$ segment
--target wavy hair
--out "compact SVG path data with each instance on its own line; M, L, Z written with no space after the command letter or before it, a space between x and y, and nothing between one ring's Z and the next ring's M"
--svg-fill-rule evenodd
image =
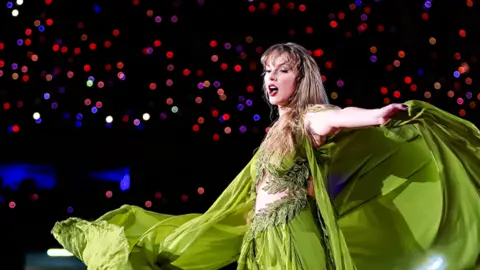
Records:
M308 51L303 47L294 43L281 43L269 47L263 54L261 58L261 63L264 68L273 61L280 56L286 57L288 65L292 67L296 75L295 91L289 100L286 110L281 117L274 121L261 145L260 149L265 158L272 165L280 165L283 159L298 150L299 140L305 139L308 135L303 125L303 116L311 105L329 104L328 99L322 80L318 65ZM267 97L267 84L264 79L263 87L265 96ZM275 108L269 102L272 112Z

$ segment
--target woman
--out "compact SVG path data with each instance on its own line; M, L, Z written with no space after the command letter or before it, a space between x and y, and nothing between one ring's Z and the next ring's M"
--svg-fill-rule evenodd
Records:
M479 159L480 133L472 124L422 102L410 102L406 105L392 104L380 109L340 108L329 105L316 63L303 47L292 43L273 45L261 56L265 71L264 90L270 104L278 108L279 116L251 161L205 213L173 216L149 212L135 206L126 206L108 213L93 223L74 218L55 224L53 234L63 246L85 262L90 269L218 269L238 260L238 269L422 269L432 264L440 269L473 269L480 253Z

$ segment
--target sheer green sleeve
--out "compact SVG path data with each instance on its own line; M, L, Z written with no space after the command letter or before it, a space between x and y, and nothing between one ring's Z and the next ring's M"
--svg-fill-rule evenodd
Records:
M344 130L329 139L325 145L315 150L307 143L307 152L313 174L319 214L324 219L329 236L331 249L339 269L350 269L350 257L358 269L419 269L433 263L441 265L441 269L474 269L480 254L480 132L473 124L423 102L409 100L409 112L401 113L382 127Z

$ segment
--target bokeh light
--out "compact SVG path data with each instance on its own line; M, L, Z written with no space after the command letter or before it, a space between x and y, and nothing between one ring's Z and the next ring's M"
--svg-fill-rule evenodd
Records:
M41 14L23 29L12 30L11 34L15 39L6 38L0 42L0 83L5 100L3 110L18 115L28 110L34 121L26 122L20 117L10 117L2 123L4 130L14 133L21 133L21 126L34 124L38 129L47 124L65 128L69 126L95 129L99 118L105 119L106 127L125 128L124 123L130 123L130 127L142 132L153 129L157 122L173 116L180 123L186 123L191 133L208 133L214 142L221 140L223 134L262 133L269 124L268 109L262 100L259 58L262 52L279 38L263 39L259 38L269 27L262 27L258 20L280 21L286 18L299 16L303 18L298 24L277 28L280 37L289 37L307 47L321 68L324 82L332 102L344 106L364 103L360 92L375 93L375 89L383 89L376 99L378 105L410 99L436 100L441 98L443 103L458 107L453 112L462 117L469 116L468 112L475 109L479 92L474 87L475 77L469 68L476 63L477 55L468 52L469 40L474 40L474 31L462 26L452 25L453 36L449 33L437 34L434 30L401 35L410 32L383 12L391 5L382 1L367 2L355 1L344 7L327 6L317 3L276 2L268 4L264 2L252 2L233 4L227 12L243 10L245 18L256 17L251 23L245 23L244 28L251 32L240 38L210 35L197 41L192 48L187 35L193 25L177 28L187 21L181 18L188 15L174 9L161 15L158 9L138 1L131 2L133 16L146 18L144 23L132 22L132 29L144 29L143 37L135 40L126 48L121 38L134 35L130 31L122 30L121 21L111 20L98 33L88 20L73 16L74 23L61 37L55 34L61 26L60 10L66 7L53 1L45 1L44 5L57 10ZM421 19L413 28L430 27L433 1L426 1L410 12ZM42 99L31 90L29 94L17 95L9 88L37 89L39 81L48 85ZM104 21L111 6L94 4L90 14ZM28 6L20 0L6 5L12 17L21 17L22 9ZM89 117L59 122L55 120L56 115L84 115ZM201 128L196 121L200 118L219 118L207 128ZM180 34L170 35L155 31L159 27L175 28ZM453 55L442 50L446 38L452 46ZM321 22L317 20L319 9L327 20ZM206 23L198 25L199 32L208 30ZM462 5L473 9L474 1L467 1ZM184 61L194 52L197 61ZM440 61L444 68L439 70L432 64ZM213 108L222 112L220 116L208 112ZM356 44L353 48L335 45L348 43ZM332 37L310 40L311 35ZM343 74L345 70L357 70L356 74ZM229 114L234 121L230 122L221 117ZM26 104L13 110L11 104ZM198 8L204 7L203 1L197 1ZM136 104L149 104L143 110ZM119 96L112 93L126 91ZM467 98L469 103L458 101ZM43 50L46 45L52 50ZM30 62L23 59L26 54ZM85 108L78 107L81 102ZM117 118L124 121L112 121ZM58 58L55 62L48 60Z
M63 1L46 0L37 2L7 1L0 11L3 22L8 26L0 38L0 126L5 144L24 138L29 142L14 151L5 152L5 156L22 155L20 148L36 149L42 147L63 163L81 164L91 162L96 166L111 165L104 155L114 156L124 163L135 161L146 167L149 159L163 159L184 164L170 153L177 152L176 145L198 144L227 149L227 141L238 148L228 155L233 159L243 154L239 149L250 143L258 145L276 116L267 105L262 88L262 66L259 58L269 46L277 42L293 41L305 46L320 68L327 95L333 104L341 106L377 107L416 98L433 103L460 117L479 123L478 104L480 97L476 67L479 55L476 39L478 25L471 23L476 18L475 1L469 0L447 4L430 0L400 4L390 1L261 1L176 1L156 1L150 0L79 2L75 6ZM209 164L216 169L226 167L224 155L209 158L205 155L190 162L195 168L167 168L162 173L143 182L126 176L120 184L103 183L94 191L77 192L76 187L50 202L67 215L84 213L80 202L92 198L94 206L116 207L132 193L134 204L152 210L162 210L167 205L193 205L219 192L218 185L198 176L201 170L197 164ZM13 193L0 195L0 204L10 212L20 211L27 203L37 205L49 200L41 191L33 191L23 198ZM73 150L86 136L90 140L82 150L89 155L70 162L49 144L63 138ZM150 151L151 144L170 144L160 141L167 135L175 138L174 151L165 146ZM101 140L113 143L116 147L93 144ZM172 183L181 186L175 191L164 187ZM141 191L134 190L143 185L148 186ZM191 182L176 181L187 177ZM43 155L35 153L35 158L42 159ZM142 158L130 157L132 152Z

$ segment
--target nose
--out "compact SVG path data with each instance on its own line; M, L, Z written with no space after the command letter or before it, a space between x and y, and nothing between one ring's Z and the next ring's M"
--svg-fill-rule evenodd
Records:
M270 75L269 78L270 81L276 81L276 73L274 72L272 72L268 75Z

